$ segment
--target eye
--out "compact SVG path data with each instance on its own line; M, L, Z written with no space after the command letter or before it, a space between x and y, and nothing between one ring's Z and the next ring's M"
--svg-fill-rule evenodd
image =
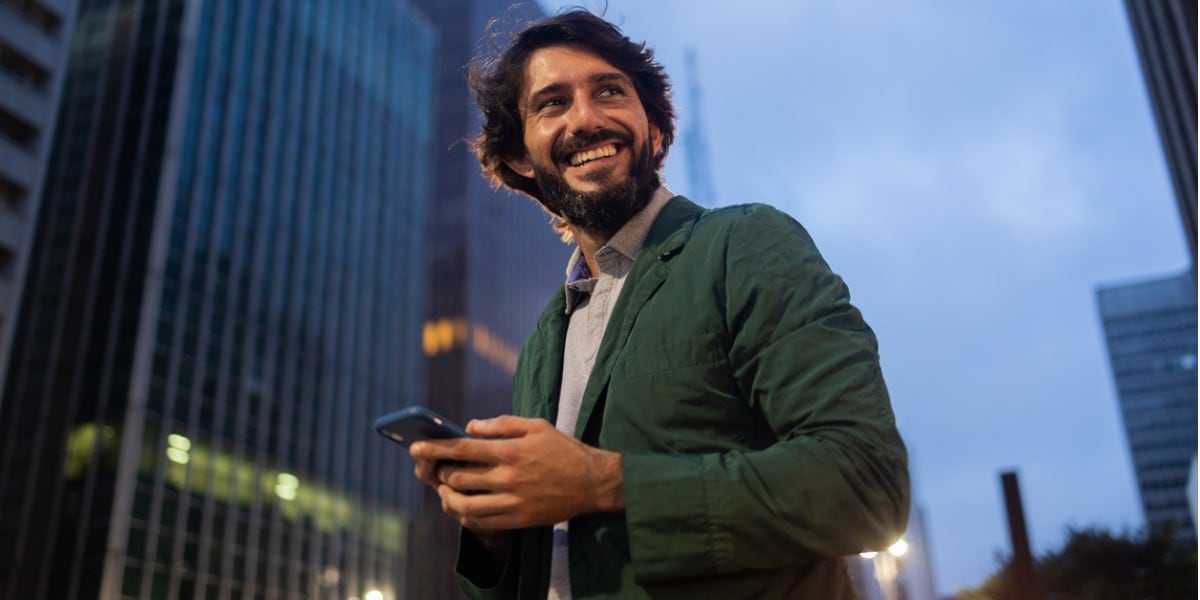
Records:
M613 97L626 95L624 89L618 86L607 86L602 88L599 94L600 97Z
M538 112L565 105L564 99L560 97L548 97L537 104L536 109Z

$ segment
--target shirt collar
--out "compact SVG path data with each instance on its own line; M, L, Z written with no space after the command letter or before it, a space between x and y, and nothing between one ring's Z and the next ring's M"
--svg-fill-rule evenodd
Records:
M662 209L675 195L664 186L660 185L651 198L650 202L624 224L598 252L598 256L603 253L615 252L631 263L640 250L651 227ZM577 245L568 262L566 272L566 300L565 313L570 314L578 303L582 294L589 293L594 286L595 280Z

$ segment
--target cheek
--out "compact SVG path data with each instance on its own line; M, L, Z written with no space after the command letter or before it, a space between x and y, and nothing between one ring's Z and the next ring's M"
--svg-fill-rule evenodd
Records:
M531 126L525 130L524 141L526 149L531 155L540 156L550 156L554 143L559 131L551 124L540 124Z

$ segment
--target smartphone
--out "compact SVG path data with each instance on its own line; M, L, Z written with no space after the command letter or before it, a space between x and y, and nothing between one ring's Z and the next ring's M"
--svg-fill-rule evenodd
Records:
M375 429L383 436L407 447L413 442L425 439L464 437L471 437L463 428L428 408L421 406L411 406L378 418L374 423Z

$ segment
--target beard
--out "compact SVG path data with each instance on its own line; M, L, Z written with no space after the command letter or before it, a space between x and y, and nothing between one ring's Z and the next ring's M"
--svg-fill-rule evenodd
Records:
M624 180L610 183L597 191L583 192L574 189L554 170L538 163L533 163L534 177L543 197L539 201L548 211L564 220L568 225L589 231L611 236L648 204L661 182L655 167L652 148L648 139L639 150L629 144L625 144L633 151L628 174ZM564 156L575 150L565 148L554 152L555 157ZM573 143L575 147L584 147L593 142L589 139ZM600 132L594 138L613 137L612 132Z

